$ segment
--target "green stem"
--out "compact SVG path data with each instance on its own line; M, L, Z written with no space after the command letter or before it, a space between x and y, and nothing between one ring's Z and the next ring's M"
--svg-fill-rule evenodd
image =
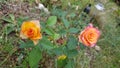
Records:
M55 59L55 68L57 68L57 59Z

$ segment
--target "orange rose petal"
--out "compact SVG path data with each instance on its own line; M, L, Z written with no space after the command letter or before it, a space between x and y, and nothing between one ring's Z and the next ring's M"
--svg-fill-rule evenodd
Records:
M82 38L82 42L84 45L89 46L89 42L84 38Z
M90 45L89 41L87 39L88 31L84 31L82 38L84 44L88 46L89 45Z
M40 33L39 35L33 38L30 38L34 40L35 39L42 39L42 34Z
M86 43L90 46L96 43L97 41L97 40L96 36L89 36L90 34L89 32L85 37L85 38L88 43Z
M96 31L92 31L90 30L85 37L86 37L86 41L87 39L90 43L91 41L91 44L96 42L97 38L97 34L93 32L95 32Z
M40 24L38 20L33 20L30 22L32 22L40 29ZM40 30L40 31L41 31L42 30Z
M21 31L20 33L20 37L23 39L27 39L29 37L25 36Z
M32 40L35 46L36 45L37 45L39 41L40 40Z
M84 45L88 45L87 42L84 37L83 37L85 32L83 31L82 31L79 37L79 41L83 43Z

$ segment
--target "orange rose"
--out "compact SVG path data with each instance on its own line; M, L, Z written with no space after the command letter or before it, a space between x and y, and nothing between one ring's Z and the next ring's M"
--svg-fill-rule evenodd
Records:
M36 46L37 42L38 44L39 39L43 38L42 37L42 35L40 31L41 31L40 25L38 20L33 20L31 21L27 21L23 22L22 27L21 25L20 37L23 39L28 39L28 38L32 40Z
M96 28L94 28L92 24L88 24L90 25L88 26L83 30L79 36L79 41L83 43L84 45L92 47L95 46L100 35L100 31Z

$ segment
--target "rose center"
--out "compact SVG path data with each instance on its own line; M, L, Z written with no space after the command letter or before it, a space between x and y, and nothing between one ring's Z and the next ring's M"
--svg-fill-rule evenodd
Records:
M30 28L27 33L28 36L30 37L34 36L34 30L31 28Z
M94 33L90 33L88 36L89 41L94 41L96 38Z

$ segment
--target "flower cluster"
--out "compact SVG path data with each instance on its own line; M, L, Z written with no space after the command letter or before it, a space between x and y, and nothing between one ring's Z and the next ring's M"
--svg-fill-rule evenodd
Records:
M23 22L23 23L21 27L20 37L23 39L28 39L28 38L32 40L36 46L37 42L38 44L39 39L43 38L42 37L41 31L40 24L38 20L31 20L33 21L29 21ZM94 25L90 24L80 33L80 35L78 37L80 42L81 42L86 46L92 47L96 45L97 41L100 36L100 31L96 28L92 26Z

